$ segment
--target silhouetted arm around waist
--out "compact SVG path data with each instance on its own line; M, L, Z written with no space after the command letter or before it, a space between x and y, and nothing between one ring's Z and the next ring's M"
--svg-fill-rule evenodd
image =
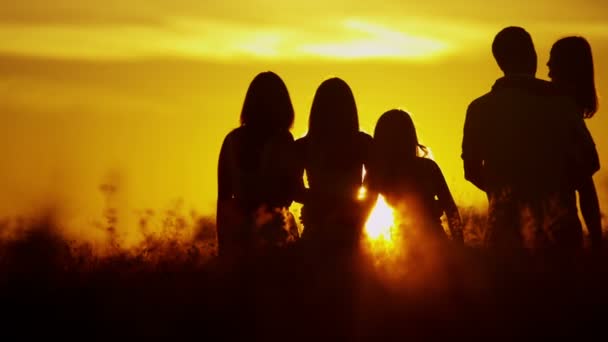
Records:
M441 207L444 211L447 217L448 224L453 240L461 244L464 243L463 232L463 227L460 215L458 209L452 196L446 181L439 167L433 162L434 166L434 172L435 184L437 184L436 192Z

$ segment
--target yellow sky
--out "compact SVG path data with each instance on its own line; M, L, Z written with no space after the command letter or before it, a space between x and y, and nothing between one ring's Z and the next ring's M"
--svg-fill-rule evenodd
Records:
M500 74L489 49L493 36L505 25L522 25L533 35L539 56L538 77L547 78L546 62L551 44L562 36L574 34L586 36L594 48L599 95L608 94L608 3L601 1L461 1L450 4L438 0L404 3L400 1L284 1L256 0L223 2L192 0L80 1L0 0L0 144L3 160L0 175L0 211L6 215L51 202L58 203L68 216L98 216L103 203L98 188L109 173L120 174L123 206L129 210L166 207L179 198L198 211L212 213L216 194L216 168L218 149L225 134L237 125L240 108L249 82L259 71L274 70L286 81L296 110L295 137L304 134L312 97L317 86L327 77L340 76L352 86L359 109L362 128L371 133L377 118L389 108L400 107L412 112L422 142L430 146L460 205L484 203L482 194L464 180L459 154L464 114L469 101L486 92ZM608 160L607 114L602 103L599 114L588 122L603 160ZM602 193L608 193L608 168L595 177ZM603 196L604 207L608 206L608 197Z

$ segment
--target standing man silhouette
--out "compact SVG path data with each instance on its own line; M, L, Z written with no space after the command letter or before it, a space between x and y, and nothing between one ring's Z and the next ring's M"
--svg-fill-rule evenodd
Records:
M559 194L574 186L569 170L576 159L577 148L593 143L588 135L574 101L561 93L551 83L536 78L537 57L531 37L522 27L507 27L497 34L492 45L492 52L504 76L496 81L490 92L474 100L467 109L462 146L462 157L464 164L465 178L487 194L489 205L486 245L490 248L509 254L524 247L544 245L547 238L545 232L557 213L570 217L571 224L580 226L576 206L571 206L560 198ZM590 175L593 170L579 170Z

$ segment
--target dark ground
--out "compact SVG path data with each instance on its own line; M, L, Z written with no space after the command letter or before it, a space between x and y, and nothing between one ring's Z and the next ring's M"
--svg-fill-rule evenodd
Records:
M570 263L555 259L525 256L498 256L479 249L441 246L429 257L423 249L410 248L408 257L377 272L366 257L334 258L294 246L264 257L250 258L241 265L220 263L217 258L187 252L177 259L168 248L153 260L140 255L122 254L101 258L81 249L76 249L50 230L43 227L32 231L20 239L0 242L0 286L1 334L23 340L34 335L83 340L166 338L173 340L245 340L385 340L413 338L417 340L501 338L511 340L573 336L581 339L591 333L596 334L594 340L603 340L607 337L605 325L608 296L608 254L592 255L588 252Z

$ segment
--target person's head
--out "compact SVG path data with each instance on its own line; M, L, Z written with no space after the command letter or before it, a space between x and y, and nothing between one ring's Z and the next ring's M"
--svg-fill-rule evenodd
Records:
M505 75L520 74L535 76L537 67L537 56L531 36L527 31L520 27L511 26L503 29L495 37L492 46L492 51L497 63Z
M421 150L424 156L427 148L419 143L415 127L411 116L405 111L398 109L392 109L381 115L376 124L374 132L374 144L376 151L381 154L389 153L393 155L397 158L411 158L419 156Z
M594 79L594 68L591 47L585 38L576 36L571 36L559 40L551 47L550 58L547 64L549 68L549 76L554 82L564 84L574 91L575 100L583 109L584 117L588 118L593 116L597 112L598 102Z
M343 136L352 133L358 132L359 128L358 115L356 104L352 91L346 82L339 78L330 78L321 83L315 94L312 105L309 120L308 134L313 137L328 138L335 136Z
M287 87L278 75L270 71L266 71L257 75L250 84L246 94L241 113L240 120L242 126L252 127L256 129L265 130L289 130L293 124L294 118L294 111Z

